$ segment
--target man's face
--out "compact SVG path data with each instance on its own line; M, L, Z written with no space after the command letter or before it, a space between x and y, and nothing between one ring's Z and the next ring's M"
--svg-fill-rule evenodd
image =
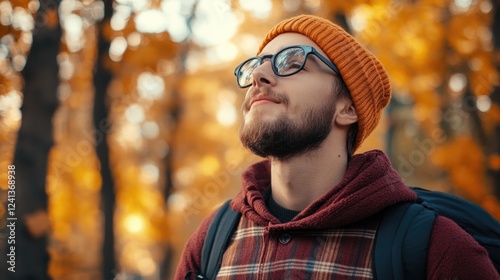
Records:
M273 157L281 160L285 160L312 150L320 146L323 141L331 131L333 123L335 100L334 84L339 82L332 70L329 68L314 55L309 55L303 70L291 76L283 77L277 76L273 71L269 58L252 72L252 84L248 90L242 107L244 118L240 131L240 138L244 146L256 154L263 157ZM307 45L313 47L326 57L320 48L312 41L303 35L295 33L285 33L278 36L268 43L260 55L276 53L282 49L292 45Z

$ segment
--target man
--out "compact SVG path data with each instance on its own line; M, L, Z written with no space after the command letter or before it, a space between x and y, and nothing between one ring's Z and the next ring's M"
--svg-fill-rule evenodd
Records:
M242 108L244 120L239 134L243 145L266 160L250 166L242 176L242 189L231 202L231 208L242 213L242 217L223 256L217 279L370 279L375 277L372 257L376 232L382 209L400 202L417 200L416 195L404 184L384 153L378 150L352 155L379 122L383 108L388 104L391 93L389 79L381 63L342 28L324 19L308 15L301 15L281 22L269 32L260 46L257 57L246 60L235 69L239 87L248 88ZM428 279L499 279L497 274L484 248L452 221L441 216L436 218L429 241L426 275ZM201 250L213 213L200 226L187 243L176 273L176 279L182 279L190 271L199 271Z

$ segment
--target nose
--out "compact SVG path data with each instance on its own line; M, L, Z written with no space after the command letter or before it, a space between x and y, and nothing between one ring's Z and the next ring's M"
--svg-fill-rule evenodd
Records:
M252 86L264 86L262 85L272 86L276 85L277 80L276 76L273 71L271 63L269 60L265 60L262 64L253 70L252 75Z

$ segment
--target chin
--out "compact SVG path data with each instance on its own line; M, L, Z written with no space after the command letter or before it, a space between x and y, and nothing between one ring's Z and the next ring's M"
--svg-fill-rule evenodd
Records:
M276 122L277 118L276 116L264 116L258 115L260 116L249 116L245 117L244 121L242 124L242 128L248 128L254 130L256 129L261 130L259 129L265 126L266 127L272 125Z
M254 109L253 106L250 110L245 113L244 117L245 123L249 123L257 121L259 122L264 121L275 121L280 115L280 113L275 109L269 109L263 108L266 106L256 106Z

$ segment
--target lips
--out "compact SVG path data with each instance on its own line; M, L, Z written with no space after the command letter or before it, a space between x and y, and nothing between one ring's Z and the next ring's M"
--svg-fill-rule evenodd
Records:
M251 87L247 93L247 97L244 102L242 108L245 111L249 111L252 106L266 103L270 104L274 103L275 104L279 104L288 105L288 99L286 95L280 92L274 90L270 87Z
M250 107L255 103L260 103L271 102L277 104L281 103L279 100L269 96L265 95L261 95L253 98L250 103Z

